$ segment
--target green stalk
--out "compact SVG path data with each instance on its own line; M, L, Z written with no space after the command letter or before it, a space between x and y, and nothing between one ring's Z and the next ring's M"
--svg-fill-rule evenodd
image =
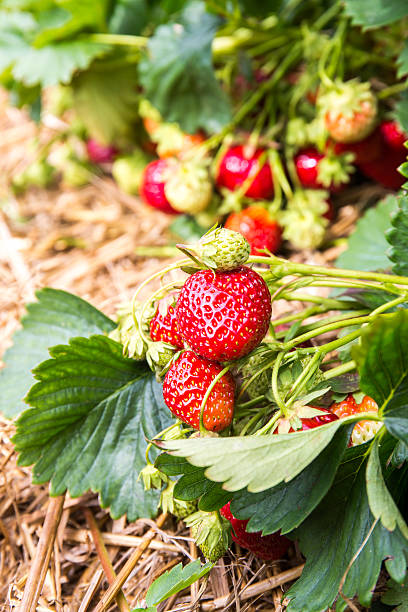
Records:
M307 383L314 374L316 370L319 366L323 358L321 352L316 352L313 356L311 360L303 370L299 376L294 383L290 391L289 396L286 401L286 406L289 407L292 405L305 387Z
M256 436L264 435L270 431L278 420L282 415L282 410L277 410L268 422L260 429L253 434Z
M323 378L327 380L341 375L347 373L356 369L356 362L352 360L347 362L329 370L323 372Z
M279 370L282 362L285 356L285 352L283 351L278 354L278 355L274 363L272 374L272 389L275 401L284 415L287 416L287 411L286 406L279 393L278 382Z

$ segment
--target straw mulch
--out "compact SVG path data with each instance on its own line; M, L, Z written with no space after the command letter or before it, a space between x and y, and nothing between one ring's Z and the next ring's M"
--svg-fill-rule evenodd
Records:
M164 571L178 563L197 557L197 550L183 524L161 515L156 521L142 519L130 524L124 519L112 520L106 510L100 510L96 495L88 494L78 499L60 497L49 500L47 486L32 486L30 469L18 467L10 438L13 434L13 424L0 418L0 592L1 610L84 612L88 610L129 610L142 600L151 582ZM78 190L33 190L16 199L9 189L11 175L29 164L31 153L26 143L39 131L23 112L10 107L4 94L0 102L0 356L9 345L26 302L32 300L36 289L45 285L64 289L80 295L111 316L120 303L129 301L138 283L164 264L159 260L138 259L134 254L135 246L166 244L169 218L144 206L135 198L120 192L110 177L95 177L90 185ZM283 593L301 572L303 560L294 546L287 559L279 563L263 564L237 548L218 563L207 582L195 586L160 606L160 610L253 610L284 610L280 603ZM356 188L347 191L349 200L331 231L334 237L349 233L363 205L382 194L377 187ZM309 253L306 257L309 262L328 263L338 255L341 245L322 253ZM53 133L53 128L41 128L40 141L46 141ZM40 595L37 587L45 574L44 586ZM296 259L305 260L305 256L295 255Z

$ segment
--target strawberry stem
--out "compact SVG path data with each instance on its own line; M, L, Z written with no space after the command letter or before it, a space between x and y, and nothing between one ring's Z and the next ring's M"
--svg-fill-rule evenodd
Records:
M288 408L294 403L296 399L301 393L310 379L315 373L317 369L318 369L323 358L323 356L318 350L313 356L310 361L293 384L286 399L286 405Z
M331 369L323 372L323 378L327 380L341 375L347 373L356 369L356 365L355 361L351 360Z
M203 420L204 418L204 411L209 397L217 382L230 370L231 366L230 364L223 369L217 375L211 382L203 398L200 410L200 414L199 429L200 433L205 435L209 431L205 428Z
M279 408L273 415L269 421L260 429L252 435L256 436L264 435L274 430L274 426L282 415L283 415L283 411Z
M288 412L285 404L280 395L279 390L278 380L280 365L281 367L282 362L286 355L286 351L280 351L274 363L272 373L272 389L275 401L278 406L282 412L284 416L288 416Z

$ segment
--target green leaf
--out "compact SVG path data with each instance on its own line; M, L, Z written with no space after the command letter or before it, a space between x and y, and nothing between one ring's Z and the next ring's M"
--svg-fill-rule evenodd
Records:
M395 313L380 316L364 329L358 346L353 347L352 355L356 362L360 377L360 388L366 394L375 399L387 429L392 435L408 444L408 355L406 348L408 341L408 312L404 309Z
M352 20L353 25L362 26L365 28L372 28L379 27L390 24L408 15L408 7L404 0L377 0L345 0L345 9L346 13Z
M145 0L118 0L115 4L113 12L109 20L109 31L113 33L123 34L140 35L147 24L149 19L148 12L148 8Z
M58 0L58 6L54 6L48 10L40 12L38 18L39 28L33 42L34 47L41 47L51 42L64 39L66 40L74 34L82 30L104 31L105 27L105 20L107 0L101 0L97 2L93 0L63 0Z
M214 35L220 22L216 16L206 12L204 3L198 0L186 4L178 23L159 26L148 42L148 55L139 65L140 79L147 97L168 122L178 122L183 130L193 133L202 128L211 133L219 131L231 118L230 105L216 78L213 67L211 46Z
M27 315L22 318L22 329L17 331L14 336L14 345L5 352L4 359L6 366L0 373L0 410L7 418L12 418L28 406L22 401L34 381L31 370L42 361L48 358L48 348L59 343L67 343L72 336L87 336L111 331L115 327L115 323L87 302L67 292L54 289L46 288L35 293L38 301L27 306Z
M399 206L397 210L394 214L391 221L392 225L391 229L388 230L386 237L387 241L392 245L389 253L389 259L394 262L393 273L399 275L403 276L408 274L408 196L403 196L399 198Z
M212 569L213 563L208 562L202 565L199 559L184 566L180 563L170 570L164 573L152 583L146 595L146 601L147 605L157 605L166 599L188 587L205 575Z
M30 86L40 84L45 87L61 83L66 84L70 82L75 72L86 69L94 59L106 53L109 48L103 45L85 40L74 40L51 44L40 48L31 48L17 58L13 68L13 77Z
M224 489L228 491L236 491L248 486L249 492L259 492L270 488L284 481L290 481L314 460L329 443L338 429L348 423L347 418L310 430L287 434L222 438L210 438L167 441L160 443L160 447L177 456L186 457L189 462L198 467L206 467L205 476L211 480L224 483Z
M348 249L337 258L336 263L336 267L343 268L368 271L373 270L385 270L390 268L390 262L386 254L389 245L385 237L385 233L391 226L390 214L397 210L398 202L396 196L389 196L378 203L376 207L368 210L357 222L355 230L348 241Z
M351 598L358 594L362 605L369 606L383 560L390 575L398 581L403 580L406 568L406 556L408 552L408 543L398 528L391 533L378 522L373 529L375 519L371 513L365 487L366 445L347 450L344 462L338 471L335 481L330 491L314 511L292 535L299 540L300 549L306 558L306 564L301 577L286 594L290 601L287 608L288 612L316 612L328 609L338 594L339 588L344 575L348 572L342 591L345 596ZM345 608L339 596L340 610Z
M406 41L405 43L402 51L400 54L397 59L397 65L398 69L397 74L397 78L401 78L406 75L408 74L408 44Z
M394 450L391 456L391 464L397 467L401 466L404 462L408 461L408 446L400 440Z
M137 91L137 74L134 67L120 67L114 66L110 67L105 63L100 64L96 62L91 69L77 76L73 82L74 107L79 117L86 126L88 131L98 142L120 146L134 140L135 132L135 124L139 118L138 111L139 95Z
M231 498L231 493L226 492L222 487L220 483L215 483L204 476L205 469L193 466L184 458L176 457L163 452L156 460L155 466L169 476L183 475L179 479L174 490L174 494L176 498L184 501L190 501L199 499L199 509L209 512L216 510L224 506Z
M247 527L247 531L262 531L264 535L270 534L279 530L283 533L287 533L298 527L320 502L331 486L350 436L350 428L343 428L338 431L328 445L314 461L292 480L288 483L283 483L273 488L254 494L244 490L235 494L231 504L233 515L240 519L250 519Z
M405 132L408 132L408 94L405 90L401 95L395 106L394 116Z
M408 612L408 583L406 580L403 584L399 584L393 580L389 580L387 583L387 589L386 593L382 596L381 601L387 605L398 606L392 610L395 612Z
M408 538L408 528L393 499L386 486L383 475L378 450L379 440L378 436L373 443L367 464L366 477L367 493L371 512L376 519L380 519L383 526L390 531L394 531L397 525L404 537Z
M99 492L102 507L109 507L113 518L127 513L129 522L141 516L153 516L156 510L158 495L156 491L144 492L142 483L137 478L145 463L146 438L150 439L171 422L170 414L163 401L162 389L145 363L123 358L121 345L105 336L94 336L90 338L73 338L69 344L54 347L49 351L52 357L36 368L35 375L39 382L32 387L27 398L32 408L24 412L17 421L17 432L14 438L16 449L20 452L19 463L24 466L34 463L33 479L36 484L51 481L51 495L59 495L68 490L71 496L77 497L90 489Z

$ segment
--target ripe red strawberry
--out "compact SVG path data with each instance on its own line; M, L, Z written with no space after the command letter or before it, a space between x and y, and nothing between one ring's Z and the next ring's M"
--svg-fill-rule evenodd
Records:
M325 155L313 147L309 147L298 152L294 159L297 174L303 187L310 189L327 189L332 192L339 192L349 180L349 174L352 169L348 159L344 156Z
M365 396L360 404L357 404L353 396L350 394L341 402L332 404L329 409L340 418L342 418L363 412L378 412L378 405L373 399L368 396ZM354 446L365 442L373 438L375 434L381 426L381 423L375 421L363 420L357 423L354 427L350 439L349 446Z
M380 131L384 142L392 149L399 151L407 151L404 146L404 144L408 139L408 135L404 132L396 121L390 120L381 122L380 127Z
M268 561L281 559L285 554L291 543L289 539L283 536L278 533L262 536L260 532L247 532L246 527L249 520L240 520L234 517L230 509L230 502L220 509L221 514L230 522L232 527L231 536L234 541L241 547L249 550L256 556L263 560Z
M383 145L383 140L380 128L377 127L372 133L362 140L352 143L330 143L334 145L334 152L339 155L347 152L355 154L353 162L358 165L364 163L373 161L381 156Z
M165 186L166 176L170 169L170 165L168 160L154 160L146 166L142 176L140 188L140 196L145 203L166 213L171 214L179 214L172 207L166 197L165 192Z
M231 271L217 272L210 270L201 270L191 275L182 288L177 303L177 317L181 334L185 342L196 352L206 358L221 362L237 359L247 354L260 344L267 332L271 315L271 297L266 283L258 273L244 265Z
M216 182L219 187L225 187L232 191L238 189L246 180L250 176L254 177L251 183L245 192L245 196L258 199L269 199L273 196L274 190L272 174L270 165L266 159L259 170L258 159L266 153L265 149L259 148L254 151L252 148L239 145L229 148L221 159L217 173Z
M99 164L104 163L108 163L113 162L114 158L118 153L118 149L111 145L104 145L99 143L93 139L89 139L86 143L86 147L89 159L94 163Z
M225 223L225 227L231 230L238 232L244 236L250 245L251 249L251 254L258 255L265 249L272 253L276 253L281 245L282 239L282 230L280 226L267 210L261 206L251 206L241 211L230 214Z
M325 413L311 417L302 417L300 412L299 418L302 426L297 429L291 426L287 419L281 418L278 427L274 430L273 434L288 433L310 430L333 421L338 420L338 416L329 410L321 407L310 406L310 408L314 408Z
M373 161L359 164L359 168L363 173L365 175L386 188L396 191L402 186L406 179L399 173L397 169L402 163L406 161L407 154L406 150L400 152L385 146L383 148L381 157Z
M214 379L223 369L219 364L200 357L191 351L184 351L176 361L171 366L164 379L163 390L164 401L174 415L195 429L199 429L199 422L201 405L207 390ZM206 429L210 431L221 431L230 425L233 417L235 384L232 375L228 372L217 382L208 397L203 417L203 422Z
M180 334L177 320L175 307L171 304L166 311L159 305L156 312L150 323L150 335L153 341L157 342L161 341L170 344L175 347L180 348L184 348L184 344Z
M333 88L319 96L318 105L325 122L325 126L331 137L337 142L348 143L358 142L367 137L374 129L377 117L377 100L370 88L370 83L361 83L356 78L347 82L342 82L338 80L334 83Z

